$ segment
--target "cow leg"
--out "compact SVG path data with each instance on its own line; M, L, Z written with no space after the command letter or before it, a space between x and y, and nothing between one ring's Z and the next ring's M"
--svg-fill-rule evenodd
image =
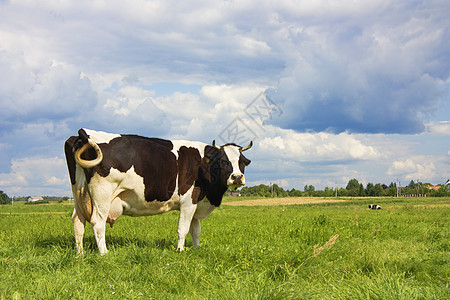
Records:
M100 254L103 255L107 253L107 251L105 237L106 218L104 218L99 214L97 213L95 209L94 208L93 214L91 219L91 223L96 241Z
M190 233L192 238L193 244L194 247L197 248L200 246L199 242L199 238L201 233L201 229L200 220L193 218L190 225Z
M105 236L105 232L106 222L108 214L108 208L102 207L98 207L94 206L93 211L93 213L91 219L91 223L96 241L100 254L103 255L107 253L107 250Z
M177 248L180 252L184 250L185 239L189 231L191 222L192 222L193 216L196 210L196 205L191 204L184 207L182 206L180 209L180 213L178 225L178 244Z
M86 221L82 215L77 213L77 211L75 207L72 215L72 219L75 237L76 247L78 254L83 254L83 239L85 228L85 223Z
M90 193L93 204L93 208L90 223L91 223L96 241L100 254L103 255L107 253L106 241L105 238L105 232L106 222L108 217L111 204L112 192L108 192L109 188L105 188L101 189L96 189L90 190Z
M199 238L201 233L201 229L200 220L202 220L206 218L215 208L215 206L211 205L208 200L202 200L204 201L200 201L197 205L196 211L191 222L190 229L190 233L192 237L193 242L193 246L196 248L199 247Z

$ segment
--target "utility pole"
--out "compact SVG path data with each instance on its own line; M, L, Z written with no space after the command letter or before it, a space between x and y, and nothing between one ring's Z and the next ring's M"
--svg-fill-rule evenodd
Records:
M397 177L397 187L396 185L397 189L397 193L396 197L399 197L399 181Z
M419 197L419 195L420 189L419 191L420 186L419 179L417 179L417 188L416 186L417 192L417 197Z

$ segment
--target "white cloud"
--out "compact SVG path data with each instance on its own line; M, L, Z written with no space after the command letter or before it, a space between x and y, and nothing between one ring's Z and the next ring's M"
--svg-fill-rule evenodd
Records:
M0 116L3 122L10 122L8 126L15 127L20 127L20 124L41 119L63 119L82 112L90 108L95 107L96 102L95 95L90 86L89 79L81 77L81 72L74 66L61 62L44 60L38 62L28 63L21 54L7 55L11 54L6 50L6 56L0 56L0 65L2 69L2 80L0 83L0 103L3 107L0 111Z
M292 130L277 130L279 135L272 137L265 137L259 143L261 149L270 153L275 153L287 159L299 161L333 161L356 160L373 160L379 157L378 151L373 147L369 145L365 145L355 136L348 133L333 134L324 132L316 133L298 133Z
M426 132L432 135L437 136L450 136L450 121L440 121L438 122L429 122L425 124L426 126Z
M402 160L393 161L387 172L388 175L401 177L407 180L418 180L424 182L436 182L438 183L450 176L449 168L449 161L448 157L442 156L412 156L412 157Z
M388 175L406 174L414 172L418 169L418 164L417 164L411 159L407 159L404 161L394 161L388 171Z
M11 171L8 173L0 173L0 185L9 193L24 195L36 195L36 193L40 193L40 195L53 195L56 190L63 195L69 191L69 182L67 174L67 169L64 158L58 157L45 157L37 156L12 160Z
M1 2L0 7L0 67L2 74L0 85L0 168L2 183L13 178L22 194L27 187L48 191L53 184L63 183L62 171L49 172L41 181L33 181L19 162L61 156L63 140L82 127L115 132L206 141L215 140L237 116L247 123L256 134L254 147L248 155L253 162L248 171L255 182L271 181L301 187L305 184L331 185L354 178L364 181L388 181L395 176L428 176L433 181L448 173L448 143L445 138L449 135L447 86L450 79L448 48L449 33L448 2L436 0L417 3L375 0L362 3L318 1L197 1L193 2L135 0L128 2L114 1L94 1L60 2L49 1ZM267 119L263 127L250 121L245 113L246 106L266 88L272 88L269 96L283 111L282 116ZM368 134L374 132L392 132L400 135ZM437 110L442 116L434 120L433 112ZM423 135L404 135L421 132L426 128ZM161 84L171 83L162 91Z

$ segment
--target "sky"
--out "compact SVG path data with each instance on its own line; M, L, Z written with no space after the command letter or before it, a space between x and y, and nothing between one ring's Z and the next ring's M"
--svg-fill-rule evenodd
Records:
M163 138L193 140L221 144L233 142L243 145L252 140L255 146L245 154L252 161L245 173L248 186L275 183L287 189L303 189L306 184L321 189L325 187L344 187L352 177L364 184L399 182L406 186L411 180L439 184L450 178L450 5L447 0L285 1L246 0L242 1L115 1L28 1L0 0L0 189L10 196L71 196L71 191L63 149L64 141L82 128Z

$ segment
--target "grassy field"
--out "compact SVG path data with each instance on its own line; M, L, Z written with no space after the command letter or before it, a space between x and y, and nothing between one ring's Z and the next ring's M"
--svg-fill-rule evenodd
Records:
M373 199L361 198L337 203L267 206L222 206L202 223L201 249L191 248L190 236L187 241L187 252L176 253L176 234L178 211L157 216L137 218L123 217L111 228L107 229L107 244L110 252L102 258L98 253L90 226L85 235L85 255L81 257L76 255L70 217L73 204L26 205L20 204L0 206L0 299L271 299L450 299L449 274L449 232L450 200L446 198L396 198ZM367 210L367 204L377 203L384 208L378 211Z

